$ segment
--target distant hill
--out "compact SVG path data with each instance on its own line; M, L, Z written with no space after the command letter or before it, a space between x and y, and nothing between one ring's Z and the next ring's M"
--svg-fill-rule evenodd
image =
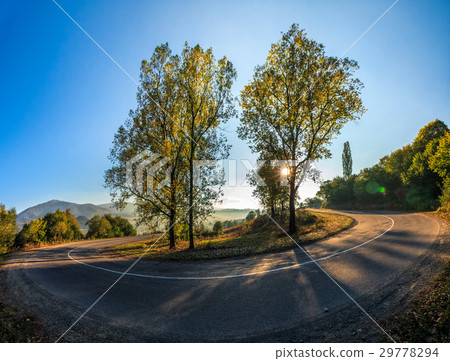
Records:
M29 208L18 214L17 221L18 225L22 225L30 221L44 216L48 213L54 212L58 209L64 211L68 208L75 217L84 217L88 219L92 218L95 215L103 215L109 213L116 215L120 215L126 218L132 218L133 216L132 206L128 206L123 212L119 212L112 207L112 204L95 205L90 203L84 204L80 204L56 200L52 200Z
M222 222L228 220L245 219L245 218L250 211L255 210L250 208L244 209L234 209L231 208L227 209L217 209L208 219L208 223L212 224L217 221L221 221Z
M106 214L119 215L129 220L133 223L134 217L134 204L128 204L123 211L118 211L113 207L112 203L107 203L98 205L90 204L92 203L80 204L57 200L52 200L29 208L18 214L17 221L18 225L21 226L30 221L44 216L48 213L54 212L58 209L65 211L66 209L70 209L71 213L79 220L81 228L85 228L85 222L89 219L96 215L102 215ZM253 209L218 209L210 216L207 223L211 225L216 221L223 221L228 220L243 219Z

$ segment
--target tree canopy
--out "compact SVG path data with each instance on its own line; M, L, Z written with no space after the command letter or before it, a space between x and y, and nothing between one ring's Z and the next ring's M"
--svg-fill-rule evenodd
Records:
M446 196L449 183L448 179L450 174L450 133L445 123L436 119L423 127L411 144L407 145L380 159L379 163L372 167L364 169L356 176L347 178L336 177L332 180L322 183L318 195L328 207L353 208L409 209L422 211L436 209L439 205L443 206L447 204Z
M280 41L272 45L264 65L256 67L252 80L241 92L241 105L242 109L241 124L238 130L239 137L248 141L253 152L269 156L271 160L286 161L289 172L287 176L290 189L289 194L289 203L290 213L289 232L293 234L296 230L295 217L295 204L299 185L297 180L302 177L306 163L330 156L328 147L332 140L347 122L357 120L365 112L360 95L362 83L352 75L358 68L357 61L326 56L324 46L308 38L304 30L300 30L295 23L282 37Z
M105 186L109 188L115 205L119 208L124 207L127 201L133 201L137 206L137 212L140 222L145 223L155 222L165 224L169 230L170 248L175 247L176 236L187 223L191 249L194 247L194 228L213 211L212 205L219 200L221 193L220 187L223 183L223 175L215 173L215 167L209 161L227 157L229 148L218 127L234 114L234 106L231 94L231 86L237 74L231 63L226 57L216 60L211 49L204 50L198 45L192 48L186 43L181 55L172 55L170 48L165 44L157 47L149 61L142 61L140 81L137 98L137 109L130 112L130 117L116 133L110 155L113 166L105 173ZM143 182L135 177L129 185L130 162L135 160L131 173L140 171L147 174L147 182Z
M344 147L342 155L343 178L347 179L351 176L353 172L352 167L353 164L352 159L351 151L349 142L348 141L344 143Z

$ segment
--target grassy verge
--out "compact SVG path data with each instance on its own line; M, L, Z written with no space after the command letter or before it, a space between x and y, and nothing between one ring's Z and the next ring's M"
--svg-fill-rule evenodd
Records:
M253 220L227 229L222 236L200 238L196 240L196 250L188 250L188 242L184 240L178 240L176 249L170 251L167 239L163 239L156 243L148 252L145 257L147 259L190 260L213 259L244 256L283 250L296 247L290 238L265 214ZM299 211L297 215L298 229L297 237L299 244L304 244L319 240L335 234L352 226L354 219L340 215L315 212ZM142 241L125 244L112 249L117 254L123 256L137 256L143 253L154 241ZM287 230L287 216L275 219L283 228Z
M450 328L450 260L446 266L430 285L421 290L413 300L404 314L392 316L386 321L386 325L394 325L388 331L394 339L400 342L436 342L440 343L445 342L450 342L450 336L449 332Z

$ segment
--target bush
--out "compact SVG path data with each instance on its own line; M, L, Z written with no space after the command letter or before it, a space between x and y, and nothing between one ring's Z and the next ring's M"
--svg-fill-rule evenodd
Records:
M32 220L31 222L25 224L22 229L17 235L14 243L15 247L20 248L27 244L31 244L36 245L46 241L46 231L47 225L45 221L40 218L36 220Z
M297 213L296 217L298 221L299 225L306 225L315 223L317 219L317 217L311 213L306 211L302 211Z
M78 223L75 217L71 213L69 208L64 212L58 209L53 213L49 213L44 216L43 220L46 224L45 230L47 242L58 242L76 240L83 239L84 236L82 232L80 231Z
M255 211L250 211L247 215L245 219L247 220L245 221L249 221L255 218L256 218L257 215Z
M216 221L213 226L213 232L218 235L223 233L224 228L222 222L218 221Z
M440 206L439 211L443 212L450 213L450 177L446 179L445 180L443 185L442 194L439 199L440 203Z
M122 217L118 216L114 217L108 214L101 217L97 215L92 218L87 222L88 230L86 237L92 239L98 239L119 237L136 235L136 231L129 221Z
M306 198L304 202L306 207L313 208L320 208L322 205L322 200L317 197L312 197L314 198Z
M15 209L6 210L6 207L2 204L0 204L0 254L6 253L13 247L15 236L17 232L17 224L16 226L17 215Z

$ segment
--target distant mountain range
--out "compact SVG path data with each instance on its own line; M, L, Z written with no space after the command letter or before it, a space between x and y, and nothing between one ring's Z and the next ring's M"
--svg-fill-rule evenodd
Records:
M118 211L113 207L111 203L96 205L90 203L84 204L80 204L57 200L52 200L29 208L18 214L17 222L20 226L30 221L44 216L48 213L54 212L58 209L64 211L68 208L75 217L84 217L89 219L96 215L102 215L106 214L119 215L125 218L133 218L134 207L131 205L127 205L123 211Z
M111 203L96 205L90 203L80 204L57 200L53 200L31 207L18 214L17 221L18 225L21 226L30 221L44 216L48 213L54 212L58 209L64 211L69 208L71 212L79 221L81 228L85 228L84 226L86 221L96 215L112 214L113 216L119 215L132 221L136 217L134 213L134 207L132 204L128 204L123 211L117 211ZM220 209L215 211L211 216L208 223L211 223L218 220L222 221L227 220L242 219L253 209Z

